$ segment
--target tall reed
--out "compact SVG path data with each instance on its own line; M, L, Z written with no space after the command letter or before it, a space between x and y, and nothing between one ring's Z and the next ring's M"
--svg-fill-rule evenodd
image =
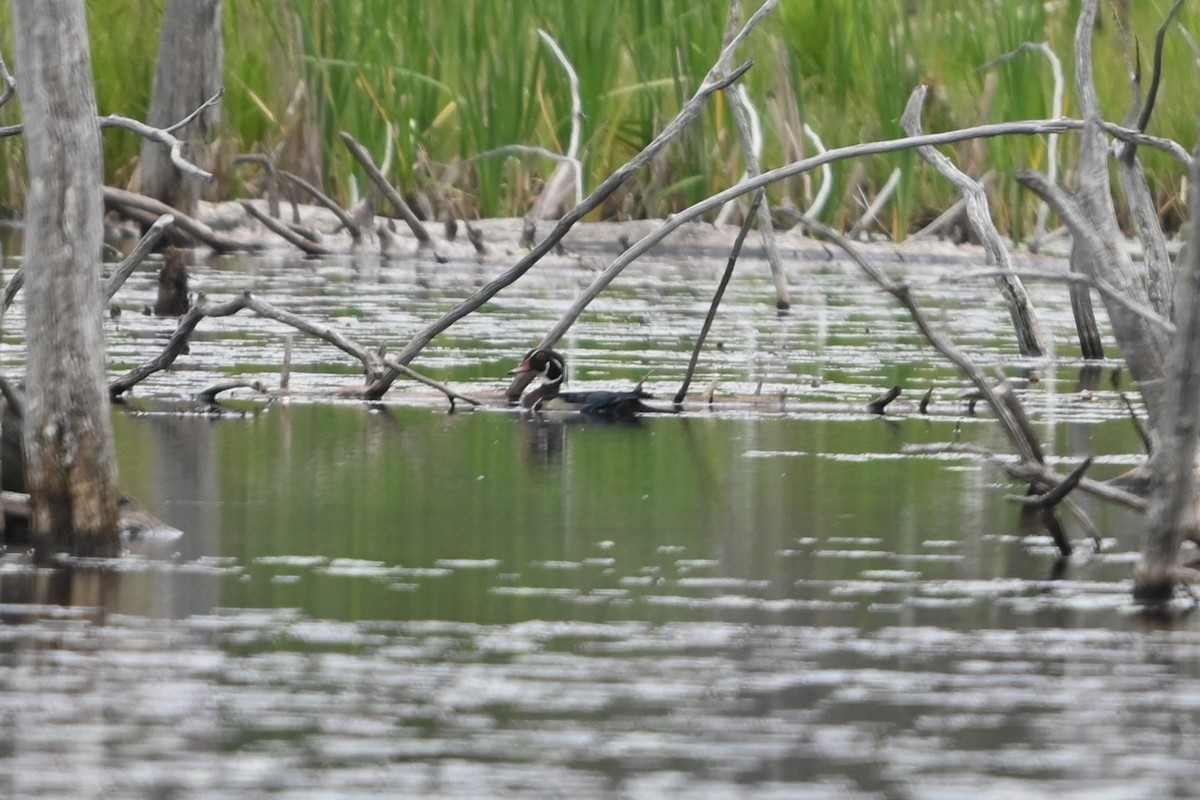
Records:
M230 167L232 155L255 150L270 152L283 167L303 173L344 201L366 185L336 137L348 130L379 158L392 149L389 176L408 195L419 195L462 216L527 213L555 163L535 155L483 155L514 143L563 152L570 134L571 104L567 78L536 33L540 27L556 38L578 71L584 111L582 158L586 188L593 186L650 140L694 90L720 49L726 14L725 1L651 0L471 0L434 6L417 0L226 0L226 96L218 163L221 195L254 193L255 169ZM799 129L806 122L832 147L901 135L897 118L917 82L932 86L924 123L928 131L1049 115L1052 86L1046 59L1030 52L982 69L1026 42L1047 41L1063 61L1068 83L1072 80L1072 37L1080 0L1052 3L1035 0L927 0L792 0L784 2L740 54L757 62L743 81L764 120L764 168L777 166L812 150ZM601 211L606 216L664 216L736 180L744 168L728 107L719 96L693 130ZM100 111L143 116L148 103L162 0L88 0ZM953 190L908 153L836 165L834 201L824 211L825 222L848 227L896 166L904 171L900 191L883 218L881 232L899 238L954 201ZM1116 0L1094 42L1101 101L1110 119L1121 120L1130 106L1128 55L1138 41L1146 63L1171 0ZM1031 227L1037 206L1008 177L1019 167L1045 168L1047 141L1041 138L996 140L958 146L953 157L976 174L993 168L995 212L1002 229L1019 236ZM1150 132L1193 146L1195 58L1185 36L1173 29L1166 43L1164 84ZM1145 151L1142 156L1165 220L1180 220L1180 170L1161 154ZM0 206L19 208L24 189L20 145L9 140L0 145ZM133 178L139 143L128 133L106 133L107 180L124 184ZM798 180L772 188L771 199L807 206L813 182ZM1069 166L1077 147L1073 137L1061 137L1062 163ZM0 122L18 119L15 109L3 109ZM6 9L0 9L0 29L8 30ZM1179 23L1189 29L1193 22L1185 9Z

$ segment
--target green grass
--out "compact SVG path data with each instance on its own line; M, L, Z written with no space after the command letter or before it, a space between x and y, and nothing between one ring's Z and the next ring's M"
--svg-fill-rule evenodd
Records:
M694 91L721 47L726 2L676 0L465 0L434 9L416 0L227 0L226 5L226 96L212 197L247 196L259 191L255 169L230 167L234 155L270 151L281 167L301 173L344 202L367 185L337 137L348 130L381 161L390 144L394 151L387 176L407 195L419 194L462 217L520 215L530 208L555 164L533 156L476 156L513 143L564 151L570 136L571 100L566 75L537 35L539 27L554 35L578 70L585 115L581 156L588 190L649 142ZM1073 80L1071 47L1080 0L1060 3L938 0L790 0L781 5L739 54L757 63L743 81L762 116L765 140L763 167L774 168L812 151L799 128L807 122L830 148L902 135L897 121L911 90L919 81L932 86L924 117L926 131L1049 116L1053 89L1044 57L1028 52L984 72L979 68L1026 42L1047 40L1063 61L1068 83ZM724 97L715 97L691 131L598 212L598 217L666 216L732 183L744 170L736 132ZM152 78L162 0L88 0L100 112L145 116ZM900 191L883 216L887 232L898 238L954 202L954 190L909 153L835 165L834 197L823 213L824 221L847 228L896 166L905 172ZM959 145L950 154L972 172L998 171L991 190L1000 229L1018 235L1031 229L1038 204L1011 181L1014 170L1047 166L1045 137ZM1149 132L1193 146L1195 60L1186 39L1175 29L1167 39L1164 88ZM1105 1L1095 40L1096 72L1107 117L1121 121L1131 104L1125 48L1113 11ZM1145 166L1168 227L1180 221L1181 169L1164 156L1143 150ZM19 210L26 186L20 144L11 139L0 142L0 207ZM1171 3L1167 0L1129 2L1127 25L1149 62L1155 34ZM123 186L133 178L139 143L130 133L105 133L107 180ZM806 208L819 180L777 184L770 198ZM1061 164L1068 170L1078 149L1074 136L1061 137ZM20 118L15 108L4 108L0 123ZM1190 28L1196 14L1185 9L1179 21ZM1078 113L1069 85L1066 114Z

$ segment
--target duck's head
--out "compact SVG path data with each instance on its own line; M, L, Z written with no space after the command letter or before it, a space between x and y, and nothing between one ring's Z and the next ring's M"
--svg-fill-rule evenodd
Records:
M527 353L519 366L510 371L510 375L532 372L541 375L546 383L557 383L562 381L565 373L564 360L560 354L548 348L537 348Z

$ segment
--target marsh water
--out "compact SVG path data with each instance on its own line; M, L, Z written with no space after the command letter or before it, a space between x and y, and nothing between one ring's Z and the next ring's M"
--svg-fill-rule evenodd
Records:
M1065 520L1077 552L1061 571L1045 532L1022 528L1012 486L994 466L960 455L912 455L905 446L960 441L1006 450L986 414L972 415L957 395L964 382L919 342L905 316L838 257L815 245L786 253L796 307L778 315L763 264L751 257L740 266L696 378L697 394L716 381L714 402L620 426L524 416L497 400L510 370L605 263L603 253L576 255L548 265L439 338L413 366L489 402L453 412L427 388L401 383L375 408L331 396L360 380L354 364L322 342L295 338L289 402L236 392L219 412L197 406L189 397L231 374L277 384L287 328L246 315L204 322L174 370L147 380L113 415L123 488L185 537L142 544L118 563L37 574L16 552L0 557L0 797L876 798L1191 797L1200 776L1200 629L1191 615L1162 624L1138 615L1127 597L1138 545L1135 517L1081 498L1102 547L1074 520ZM1058 354L1045 362L1019 359L994 286L961 275L981 264L977 251L874 252L908 280L941 325L980 360L1015 378L1039 377L1021 391L1054 462L1068 466L1091 454L1100 478L1138 463L1138 440L1110 380L1115 361L1087 371L1074 355L1069 305L1061 286L1031 287ZM395 347L506 266L502 259L482 264L217 259L193 265L193 288L219 301L245 289L371 345ZM661 398L674 394L722 263L716 255L638 264L591 308L564 343L574 387L627 385L641 378ZM122 313L105 320L114 376L158 353L175 324L138 313L154 297L155 265L147 265L116 298ZM880 418L863 405L894 383L913 399ZM5 368L20 369L20 304L7 325ZM933 387L932 414L918 414L914 400Z

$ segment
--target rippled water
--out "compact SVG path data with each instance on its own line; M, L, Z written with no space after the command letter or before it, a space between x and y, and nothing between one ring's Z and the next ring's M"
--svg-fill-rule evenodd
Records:
M797 308L778 317L760 264L750 260L731 290L695 386L719 380L716 405L617 427L526 420L493 399L483 410L450 414L427 390L399 383L382 410L319 397L356 381L355 366L323 344L297 339L292 382L302 402L268 404L244 394L224 414L166 412L157 399L186 397L233 373L275 382L287 329L246 316L206 322L176 370L149 380L114 417L124 489L187 536L107 565L36 573L14 552L0 560L0 797L713 797L980 798L1190 796L1200 774L1194 698L1200 698L1200 633L1191 617L1160 624L1137 616L1127 597L1138 545L1136 518L1084 498L1104 548L1093 554L1086 529L1066 521L1078 553L1059 576L1045 535L1023 537L1008 485L994 468L958 457L908 456L904 445L961 440L1004 449L987 419L968 415L955 395L963 384L916 340L903 314L817 245L788 255ZM927 252L921 261L891 257L959 342L1014 376L1036 366L1042 379L1023 392L1055 461L1068 465L1091 453L1103 478L1138 462L1137 440L1107 379L1079 375L1066 296L1058 287L1033 287L1060 358L1044 364L1017 359L991 284L953 280L970 263ZM370 343L398 346L503 266L216 260L194 268L194 286L218 301L246 289ZM664 398L674 392L720 263L718 258L640 265L585 317L565 345L575 386L624 385L654 370L646 385ZM603 261L598 255L552 265L439 339L415 365L464 391L494 398L521 353L536 342ZM118 298L124 313L106 321L115 375L158 351L173 325L136 312L153 298L154 271L145 269ZM866 416L861 405L894 383L915 397L935 386L934 416L899 407L887 420Z

